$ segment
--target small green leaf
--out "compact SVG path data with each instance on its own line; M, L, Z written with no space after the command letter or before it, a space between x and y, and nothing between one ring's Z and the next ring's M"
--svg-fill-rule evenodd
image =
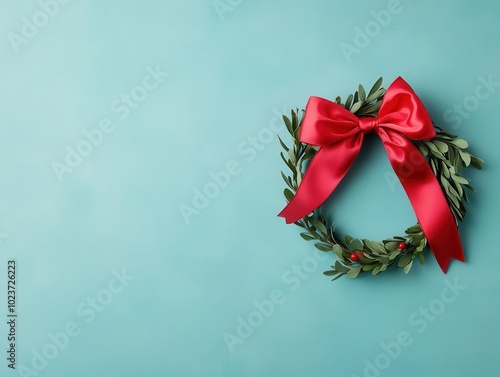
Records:
M390 260L394 260L400 253L400 251L398 250L394 250L396 251L392 251L390 255L389 253L389 258Z
M423 143L418 143L418 148L420 152L425 157L427 157L429 152L429 151L425 144Z
M342 273L347 273L349 270L350 269L343 265L337 260L335 263L334 269Z
M367 248L378 253L385 253L386 251L383 244L379 242L376 242L364 239L363 241Z
M349 271L348 273L347 271L347 276L350 278L356 278L359 274L362 268L362 266L353 266Z
M356 113L361 107L363 103L364 102L358 102L354 103L354 104L350 110L352 113Z
M278 137L279 141L283 149L288 152L289 148L287 146L282 140L279 135Z
M283 120L289 133L292 135L293 135L294 131L292 127L292 125L290 119L284 115L283 116ZM292 113L293 115L293 110Z
M375 83L371 89L368 96L369 96L374 93L381 87L383 80L383 79L381 76Z
M294 194L287 188L285 188L284 191L284 195L286 199L290 202L294 196Z
M353 99L353 95L351 94L350 94L347 99L344 107L348 110L349 110L352 104Z
M451 177L455 182L466 185L470 182L468 180L460 176L453 174L452 173Z
M461 149L464 149L468 147L469 146L468 142L462 139L454 139L456 140L452 140L451 143Z
M332 249L331 245L326 244L322 243L315 243L314 246L321 251L327 252L332 251Z
M410 270L412 266L413 262L413 260L409 262L404 268L404 273L407 274L408 274L408 273Z
M459 150L459 153L463 162L464 162L464 164L467 168L470 165L471 161L471 155L467 152L465 152L461 150Z
M385 243L385 249L387 249L389 251L395 251L397 248L399 244L399 242L391 242L393 241Z
M399 260L398 263L398 267L402 267L401 268L407 265L412 259L412 253L406 253L408 254L404 254Z
M345 259L343 255L343 249L338 245L334 245L332 248L333 252L335 253L337 257L341 262L345 262Z
M364 248L362 241L358 239L353 239L349 244L349 248L353 250L363 250Z
M327 231L327 229L324 223L318 219L314 218L312 218L311 221L314 227L324 234L328 234Z
M315 237L308 233L306 233L302 232L301 234L300 232L300 236L305 240L308 241L316 239Z
M366 100L366 93L363 86L360 84L358 87L359 96L359 100L363 102Z
M365 264L367 265L363 265L362 268L363 271L368 271L372 270L378 266L375 264Z
M447 153L448 151L448 145L445 143L438 140L432 140L433 144L438 148L441 153Z

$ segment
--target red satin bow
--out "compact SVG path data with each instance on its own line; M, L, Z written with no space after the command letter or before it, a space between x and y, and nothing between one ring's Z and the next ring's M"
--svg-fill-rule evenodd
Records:
M432 139L436 134L430 116L413 90L400 76L387 89L377 118L359 118L341 106L320 97L311 97L307 105L300 133L300 140L305 143L321 147L311 162L293 199L278 216L285 218L287 223L292 223L304 217L320 206L336 188L353 163L360 151L365 133L375 133L380 137L387 152L391 165L402 184L410 200L418 220L439 265L445 274L452 258L465 262L461 241L454 219L441 188L427 161L409 139L414 140Z

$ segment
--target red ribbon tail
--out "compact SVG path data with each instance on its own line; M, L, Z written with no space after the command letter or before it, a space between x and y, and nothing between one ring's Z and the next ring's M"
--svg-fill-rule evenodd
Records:
M433 252L440 267L446 273L452 258L464 262L465 258L459 233L454 218L441 188L427 161L412 143L402 135L392 133L383 138L384 145L388 153L391 164L395 172L402 184L408 196L424 234L428 241L430 247Z
M428 239L429 245L434 254L437 261L441 269L446 273L452 259L456 259L462 262L465 262L465 257L459 233L453 218L452 218L450 223L443 224L443 226L440 230L440 235L436 236L432 236L433 229L427 231L424 228L424 233ZM432 239L427 236L427 233L431 235Z
M359 133L357 137L350 138L339 142L332 146L322 147L317 153L309 165L300 185L295 195L285 208L277 215L284 218L288 224L298 221L312 212L324 202L335 189L352 165L360 150L363 139L363 134Z

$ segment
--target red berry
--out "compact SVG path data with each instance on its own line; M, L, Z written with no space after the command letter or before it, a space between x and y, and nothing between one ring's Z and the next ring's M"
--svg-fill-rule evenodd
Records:
M365 254L363 252L359 252L358 255L362 257L365 257Z
M401 250L405 249L407 245L406 244L405 242L400 242L398 245L398 249Z
M357 253L353 252L352 254L351 252L350 258L353 262L357 262L359 261L359 257Z

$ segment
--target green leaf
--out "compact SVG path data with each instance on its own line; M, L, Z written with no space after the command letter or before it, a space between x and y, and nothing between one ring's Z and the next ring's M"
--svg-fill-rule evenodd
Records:
M368 95L368 97L374 93L381 87L383 80L383 79L381 76L375 83L371 89Z
M359 96L359 100L363 102L366 100L366 93L362 85L360 84L358 87Z
M368 249L374 251L378 253L385 253L386 251L383 244L379 242L376 242L365 239L364 241L363 239L364 244L366 245Z
M289 201L291 201L294 196L294 194L287 188L284 189L284 194L285 198Z
M288 152L289 148L287 146L282 140L279 135L278 137L279 141L283 149L285 149L286 152Z
M299 127L297 115L297 112L296 112L292 110L291 112L292 120L292 127L291 127L294 132L298 130Z
M368 271L372 270L378 266L375 264L366 264L368 265L363 265L362 268L363 271Z
M351 94L350 94L347 99L344 107L348 110L349 110L352 104L353 99L353 95Z
M328 234L327 228L326 228L325 224L321 221L315 218L312 218L311 221L314 227L324 234Z
M349 248L353 250L363 250L364 248L362 241L358 239L353 239L349 244Z
M443 153L437 148L433 142L428 141L424 143L426 144L426 145L434 156L442 160L444 160L446 159ZM432 160L431 161L432 163Z
M308 241L316 239L315 237L308 233L306 233L302 232L301 234L300 232L300 236L305 240Z
M333 281L337 280L346 274L342 273L340 274L333 279L331 280Z
M369 103L380 98L385 94L386 90L384 89L379 89L373 93L369 94L367 98L366 97L366 102ZM379 102L383 102L381 101L377 101L377 103Z
M399 242L391 242L393 241L385 243L385 249L389 250L390 251L394 251L398 248Z
M468 185L464 185L468 190L472 192L476 192L476 191L472 186L467 184Z
M285 182L289 187L291 189L293 189L293 186L292 186L290 177L287 177L282 171L281 173L282 177Z
M398 263L398 267L405 267L412 259L412 253L406 253L408 254L404 254L399 260Z
M283 116L283 120L289 133L293 136L294 132L293 131L292 125L290 119L284 115ZM293 110L292 113L293 115Z
M393 260L399 255L400 255L401 252L398 250L394 250L396 251L392 251L389 256L389 260Z
M335 270L329 270L322 273L327 276L334 276L338 274L339 274L341 273ZM335 280L334 278L332 281Z
M448 145L445 143L438 140L432 140L433 144L438 148L441 153L447 153L448 151Z
M451 177L455 182L466 185L469 184L469 181L466 179L460 176L453 174L452 173Z
M340 261L345 262L345 259L343 255L343 249L338 245L334 245L332 248L333 252L335 253L337 257Z
M408 273L410 270L412 266L413 262L413 260L409 262L404 268L404 273L407 274L408 274Z
M347 271L347 276L350 278L356 278L359 274L362 268L362 266L353 266L349 271L348 273Z
M337 260L335 263L334 269L342 273L347 273L349 270L350 269L343 265Z
M356 102L356 104L355 102L350 110L352 113L356 113L361 107L363 103L364 102Z
M353 239L354 238L348 235L347 234L344 238L345 240L345 244L347 245L351 244L350 243Z
M467 141L462 139L454 139L456 140L452 140L451 143L461 149L464 149L468 147L469 145Z
M423 143L418 143L417 145L420 152L424 157L427 157L429 152L429 151L425 144Z
M322 243L315 243L314 246L321 251L327 252L332 251L332 249L331 245L326 244Z
M464 162L464 164L467 168L470 165L471 161L471 155L467 152L465 152L461 150L459 150L459 153L463 162Z
M481 165L485 163L485 161L480 158L479 158L475 156L471 155L471 163L478 165Z
M442 170L444 175L446 178L450 178L451 175L447 165L445 162L446 161L441 161L441 170Z
M376 275L380 273L381 271L382 265L380 265L376 267L372 270L372 275Z
M420 264L423 265L425 262L425 257L423 253L418 253L418 256Z

